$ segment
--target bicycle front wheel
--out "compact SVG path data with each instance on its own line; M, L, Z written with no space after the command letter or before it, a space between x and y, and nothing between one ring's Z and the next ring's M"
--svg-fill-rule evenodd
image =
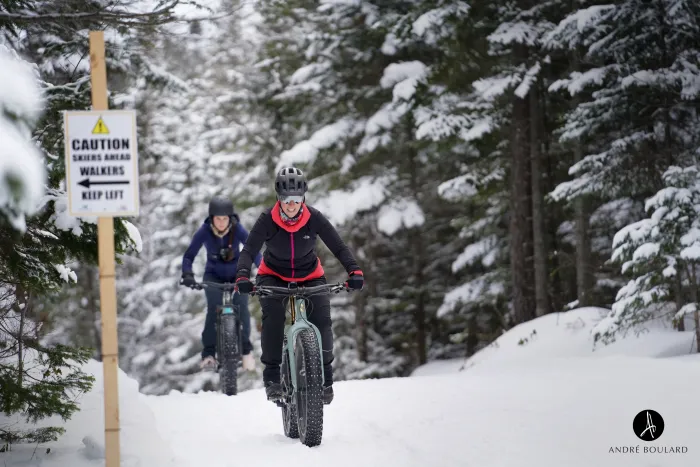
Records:
M321 350L316 336L313 330L308 328L300 331L295 337L295 352L297 379L297 412L299 437L302 443L310 447L316 446L321 443L323 428L323 383Z
M218 348L220 368L220 383L221 391L227 395L237 395L237 375L239 356L240 355L239 348L240 343L239 338L239 333L237 332L235 315L229 314L220 316L220 322L221 326L219 331L220 335Z

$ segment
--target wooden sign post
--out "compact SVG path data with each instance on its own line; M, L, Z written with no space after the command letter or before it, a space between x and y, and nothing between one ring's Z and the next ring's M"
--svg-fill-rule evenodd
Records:
M69 215L73 217L97 217L98 249L100 289L101 323L106 467L120 467L120 421L119 416L117 311L115 265L115 243L114 216L139 216L138 156L136 122L136 116L133 110L108 110L104 33L100 31L90 31L89 36L92 95L92 111L64 111L66 179Z
M105 449L106 467L120 467L120 430L118 384L118 353L115 269L114 224L112 216L99 216L98 221L98 246L101 317L103 373L104 383ZM108 110L104 36L103 31L89 31L92 96L93 110Z
M117 336L117 292L115 272L114 217L139 215L139 190L138 147L136 135L136 113L132 110L109 110L107 102L107 68L105 62L104 31L90 31L90 80L92 84L92 110L64 111L66 166L66 189L68 196L68 214L73 217L97 217L97 241L100 272L100 310L102 318L102 364L104 380L105 453L106 467L119 467L120 462L119 397L119 348Z

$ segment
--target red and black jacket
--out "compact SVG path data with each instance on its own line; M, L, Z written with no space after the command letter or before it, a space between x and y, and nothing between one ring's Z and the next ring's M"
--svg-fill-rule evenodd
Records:
M257 275L274 275L286 281L304 281L319 278L325 274L315 250L316 241L319 237L342 264L348 273L356 271L361 274L360 268L351 252L327 218L319 211L304 204L301 219L293 226L284 225L280 215L279 202L262 213L251 230L239 258L236 277L250 277L250 271L253 259L265 243L266 247Z

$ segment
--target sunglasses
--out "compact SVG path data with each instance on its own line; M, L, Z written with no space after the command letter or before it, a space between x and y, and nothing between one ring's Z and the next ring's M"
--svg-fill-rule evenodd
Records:
M302 196L285 196L287 197L280 198L280 201L285 204L292 204L290 203L301 204L303 201L304 197Z

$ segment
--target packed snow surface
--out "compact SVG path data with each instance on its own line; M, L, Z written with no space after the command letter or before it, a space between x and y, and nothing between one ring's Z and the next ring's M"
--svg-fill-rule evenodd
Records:
M700 448L697 444L696 410L697 388L700 383L700 359L692 351L692 332L679 333L654 324L640 337L631 335L607 347L591 349L590 329L607 311L595 308L584 308L560 314L548 315L512 329L466 362L462 359L433 362L417 369L411 377L335 383L336 399L325 410L323 443L311 449L283 435L280 409L266 401L263 390L250 390L232 398L214 393L185 394L174 392L166 396L145 396L138 393L134 382L121 375L123 465L207 467L300 465L309 466L421 466L430 465L470 467L667 467L700 465ZM84 399L84 411L68 424L69 433L52 448L51 454L37 453L29 462L34 446L16 446L11 454L0 454L8 465L75 466L104 465L87 455L100 450L83 448L81 441L86 436L97 444L102 444L102 420L99 390ZM658 439L649 442L638 440L631 426L635 415L649 408L662 415L666 426ZM681 453L644 453L647 448L687 448ZM640 453L610 453L610 449L638 446Z

